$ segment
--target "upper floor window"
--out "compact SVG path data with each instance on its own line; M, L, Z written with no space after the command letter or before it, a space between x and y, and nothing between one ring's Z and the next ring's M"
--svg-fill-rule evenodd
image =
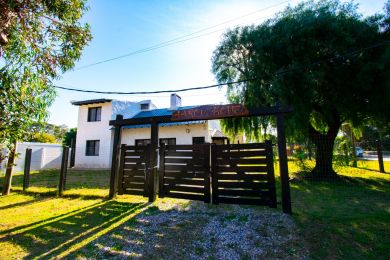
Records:
M99 155L99 151L100 141L98 140L87 140L86 143L86 156L97 156Z
M101 120L101 107L92 107L88 108L88 122L102 121Z
M149 103L143 103L145 104L141 104L140 107L141 110L149 110Z
M193 144L204 144L205 142L205 137L193 137L192 140Z

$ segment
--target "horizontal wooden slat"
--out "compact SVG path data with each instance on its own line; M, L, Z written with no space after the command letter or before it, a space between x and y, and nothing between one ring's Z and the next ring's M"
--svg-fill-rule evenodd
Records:
M184 184L193 185L197 185L201 186L204 185L204 179L194 179L176 178L164 178L164 183L169 184Z
M124 170L143 170L145 167L145 165L139 164L124 164L123 167Z
M238 158L217 158L217 164L220 165L231 165L238 164L243 165L247 164L252 165L259 165L267 164L267 160L264 156L263 158Z
M190 165L166 164L165 165L165 171L189 171L187 172L196 171L204 171L209 169L207 168L206 170L204 166L199 166L195 165L195 166Z
M184 164L197 165L202 165L204 164L204 160L201 158L179 158L175 157L177 158L165 158L164 161L166 163Z
M193 194L183 193L179 193L167 192L169 193L164 193L164 197L165 196L173 198L183 199L192 200L198 200L202 201L204 200L204 196L203 195Z
M266 167L268 166L216 166L215 168L217 172L262 172L266 173L268 168Z
M217 158L234 158L251 157L264 157L266 156L266 152L265 150L255 151L250 151L244 150L246 151L242 151L222 152L217 152L216 155Z
M205 172L197 172L193 174L194 173L184 172L167 172L169 171L165 172L165 176L168 177L172 177L189 178L204 178L205 174Z
M204 187L185 186L180 186L174 185L176 186L168 185L164 185L164 189L166 192L169 191L177 191L181 192L196 193L204 193Z
M144 195L144 191L139 190L125 189L124 192L124 194L137 195L143 196Z
M128 151L144 151L148 149L147 146L125 146L125 150Z
M232 204L236 204L255 205L259 205L268 206L269 204L269 200L267 199L256 199L238 198L234 198L218 197L218 202L221 203Z
M144 171L140 170L138 171L134 171L135 170L131 171L124 171L123 178L139 177L144 177L145 175Z
M268 189L269 187L269 186L268 182L241 182L235 181L231 182L219 181L218 183L218 187L223 188L250 188L259 190L262 189Z
M244 180L248 181L261 180L268 180L268 178L267 174L228 174L217 174L217 179L220 180Z
M264 149L266 148L266 144L264 143L251 143L249 144L235 144L221 145L217 145L217 150L229 150L246 149Z
M124 188L135 189L140 190L144 190L145 185L142 183L132 183L124 182L123 185Z
M269 192L267 191L256 190L252 190L244 189L246 190L241 190L235 189L237 190L227 189L218 189L218 194L221 196L241 196L260 197L264 197L268 198L269 196Z
M144 152L128 151L125 152L125 157L131 156L136 157L144 157Z
M142 164L146 162L144 158L142 157L136 157L138 158L132 157L128 157L124 159L124 162L127 163L138 163Z
M186 157L191 158L195 155L194 154L192 151L166 151L165 153L165 157Z
M142 183L146 180L143 179L145 179L144 177L140 177L136 176L138 177L133 176L131 177L126 177L126 175L123 179L124 184L125 183L132 182Z
M210 145L204 145L200 144L198 145L166 145L165 148L167 150L199 150L204 149Z

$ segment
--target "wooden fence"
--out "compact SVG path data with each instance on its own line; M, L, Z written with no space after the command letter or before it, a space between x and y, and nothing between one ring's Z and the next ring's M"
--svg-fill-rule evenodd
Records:
M218 145L212 145L212 152L212 198L214 204L223 203L245 204L256 205L267 205L271 207L276 207L276 200L275 179L274 175L272 145L268 140L266 143L246 144Z
M209 143L204 145L162 145L160 148L160 156L159 197L169 197L204 201L206 203L210 202L210 147Z

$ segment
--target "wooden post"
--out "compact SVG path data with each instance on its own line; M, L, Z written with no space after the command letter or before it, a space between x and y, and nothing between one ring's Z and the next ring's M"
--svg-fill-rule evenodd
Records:
M218 197L218 182L216 168L216 163L217 157L216 155L217 151L217 147L215 144L211 144L211 170L212 178L211 182L212 188L212 204L219 204Z
M162 143L159 150L160 161L159 168L159 198L163 198L164 196L164 184L165 166L165 151L166 147L164 143Z
M204 176L204 189L205 187L204 196L204 202L206 203L210 203L211 194L210 179L211 175L210 177L210 144L204 144L206 145L202 145L203 152L202 150L202 152L204 157L204 164L203 166L205 171Z
M149 189L148 195L149 193L149 202L155 202L158 191L158 185L157 164L157 160L158 138L158 123L154 120L151 124L151 139L150 152L150 156L149 163L150 161L148 172L149 176L148 181Z
M25 191L29 188L30 180L30 171L31 161L32 149L28 148L26 150L25 159L24 170L23 187L23 191Z
M281 186L282 204L282 208L283 212L288 214L292 214L291 203L290 187L289 180L288 165L286 147L286 141L284 123L284 114L277 114L277 130L278 148L279 162L280 170Z
M65 189L66 182L66 178L68 163L69 147L65 146L63 148L63 152L62 157L60 175L59 186L58 195L61 196L62 196Z
M126 146L126 144L122 144L120 149L120 153L119 158L120 158L119 163L118 169L119 167L118 174L118 195L122 195L124 194L123 183L123 172L125 160Z
M274 170L273 157L272 142L271 140L267 140L265 141L266 147L266 154L267 166L267 176L268 180L270 197L269 205L272 209L277 207L276 195L275 180Z
M383 159L382 144L383 143L379 140L376 141L377 145L377 152L379 165L379 169L381 173L385 173Z
M75 166L75 162L76 146L76 138L74 138L76 137L72 138L71 143L71 148L70 163L69 167L71 168Z
M109 199L113 199L116 195L117 189L117 167L119 159L119 152L121 141L121 128L119 125L115 125L114 128L114 137L112 150L111 171L110 178L110 182ZM120 121L123 120L123 116L118 114L116 117L116 121Z

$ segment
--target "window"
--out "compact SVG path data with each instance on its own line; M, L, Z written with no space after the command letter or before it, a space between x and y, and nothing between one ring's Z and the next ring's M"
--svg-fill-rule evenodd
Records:
M192 139L192 143L195 144L204 144L205 142L205 137L193 137Z
M160 138L159 141L160 145L164 143L166 145L176 145L176 138Z
M151 143L150 139L136 139L135 142L135 146L145 146Z
M101 120L101 107L90 107L92 108L88 108L88 122L102 121Z
M86 145L86 156L98 156L99 154L99 149L100 141L98 140L87 140Z
M140 106L141 110L149 110L149 103L144 103L146 104L141 104L141 108Z

